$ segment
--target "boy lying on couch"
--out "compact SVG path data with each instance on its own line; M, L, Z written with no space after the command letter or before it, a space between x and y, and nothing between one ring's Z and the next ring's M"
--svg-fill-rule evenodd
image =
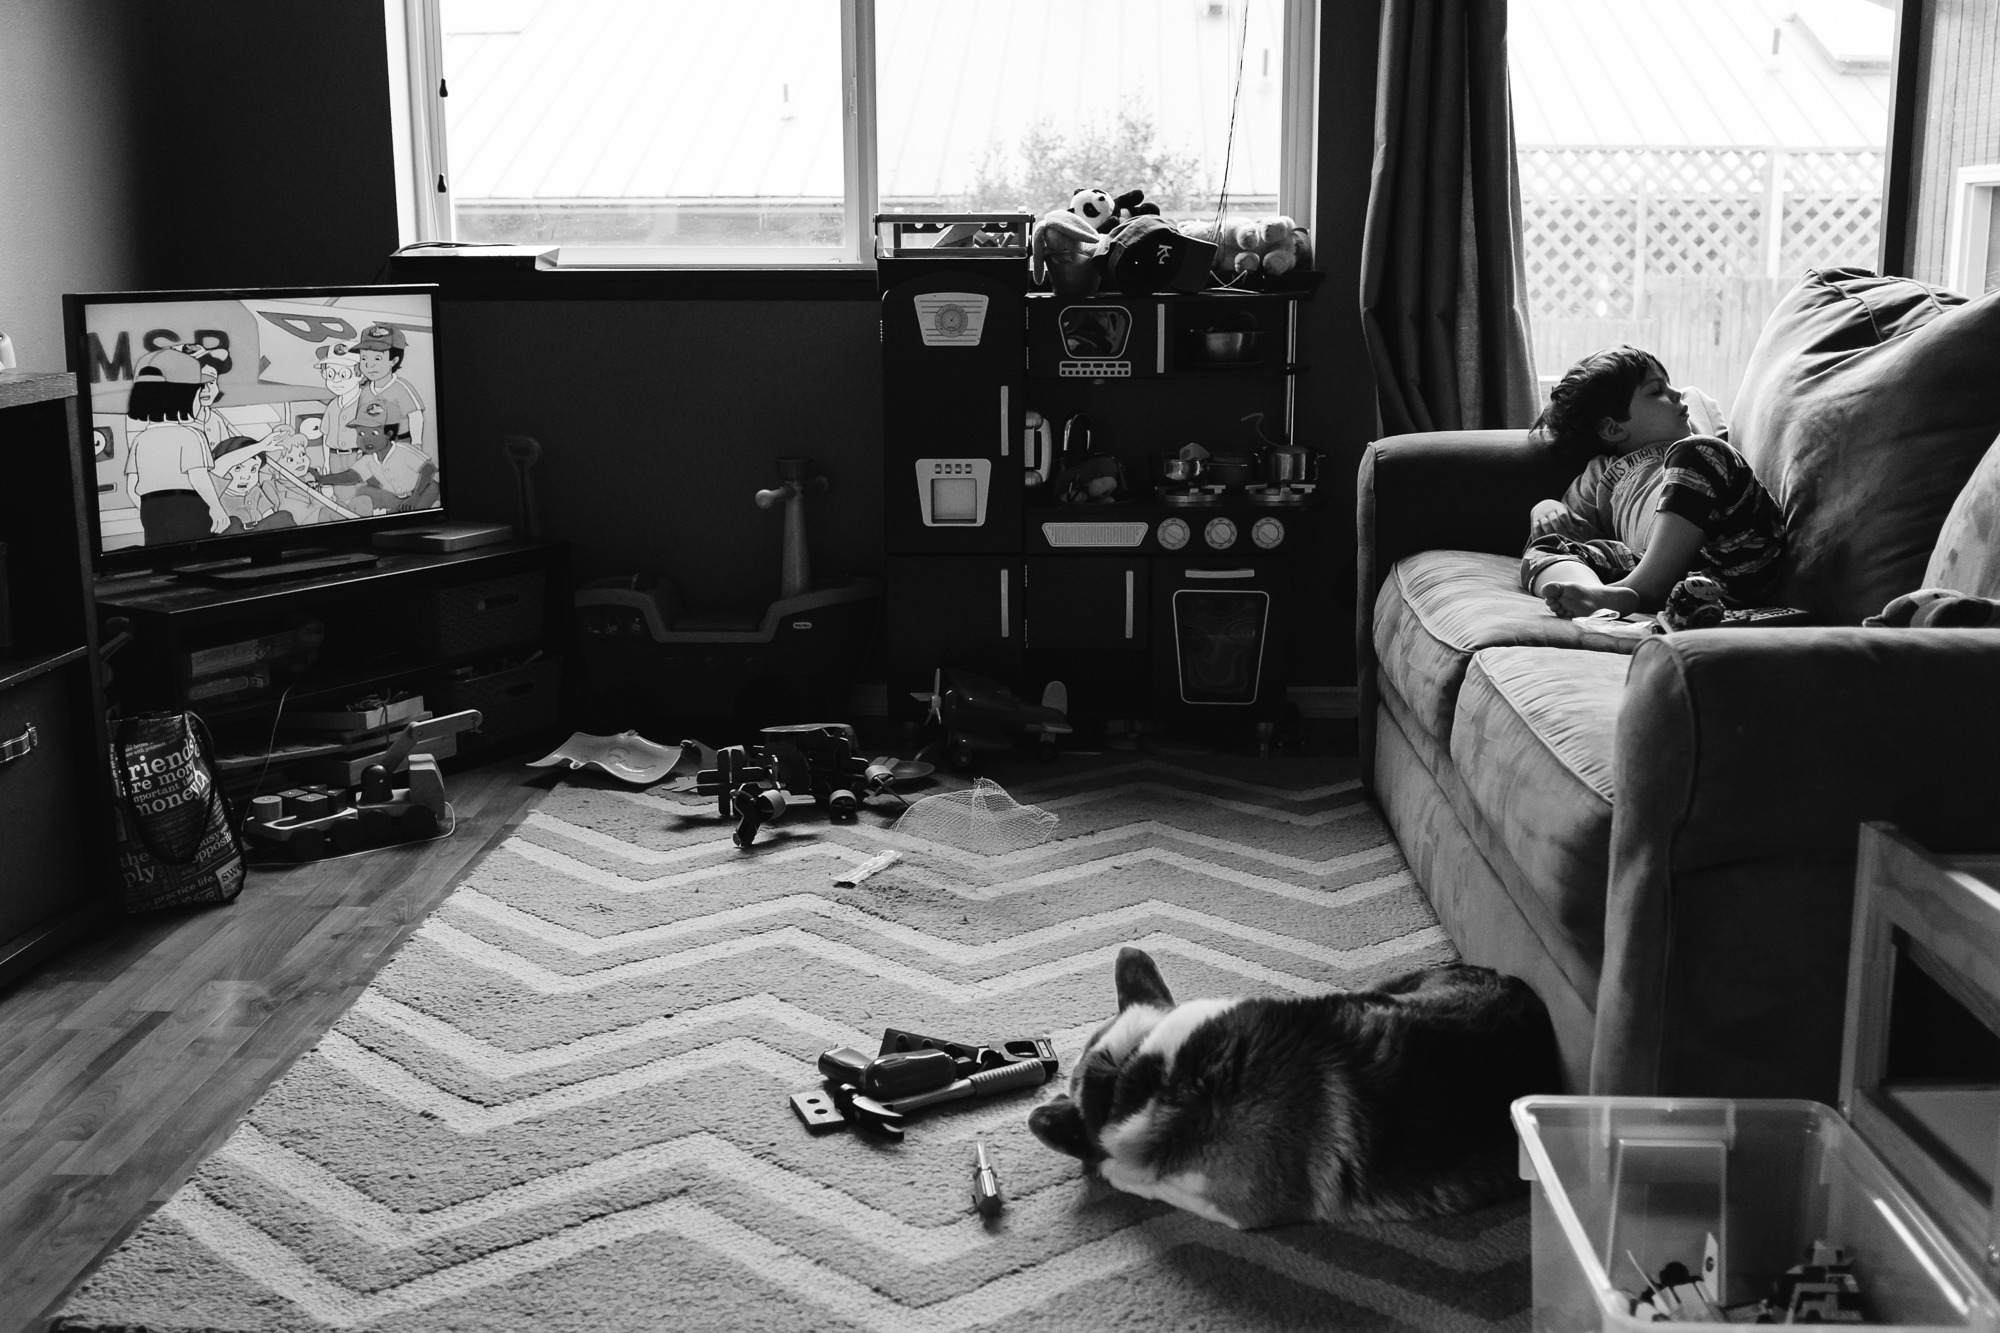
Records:
M1668 610L1704 595L1718 593L1724 607L1760 606L1775 589L1786 541L1784 514L1738 451L1716 435L1695 433L1687 398L1698 394L1706 430L1720 428L1711 402L1697 390L1676 389L1656 356L1625 344L1586 357L1564 374L1537 424L1561 454L1588 461L1562 500L1543 499L1531 509L1530 539L1520 565L1522 589L1543 597L1555 615L1570 618L1609 609L1622 614ZM1702 589L1690 573L1715 583L1715 589Z

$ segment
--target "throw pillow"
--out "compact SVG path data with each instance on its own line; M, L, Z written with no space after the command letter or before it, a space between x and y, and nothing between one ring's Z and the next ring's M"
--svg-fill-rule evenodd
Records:
M1849 268L1809 272L1767 319L1733 408L1733 441L1786 512L1789 534L1786 574L1775 601L1808 610L1820 623L1857 624L1901 592L1925 585L1924 571L1948 511L2000 426L2000 292L1969 302L1944 289Z
M1922 580L1925 587L1945 587L1964 594L2000 598L2000 439L1995 439L1960 492L1944 522Z

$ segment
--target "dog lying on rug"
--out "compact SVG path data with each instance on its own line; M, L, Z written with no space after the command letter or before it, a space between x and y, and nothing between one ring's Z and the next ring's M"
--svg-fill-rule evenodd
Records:
M1158 1199L1238 1229L1341 1219L1398 1219L1478 1208L1521 1192L1509 1105L1523 1094L1561 1092L1561 1071L1551 1020L1527 983L1476 966L1454 965L1416 971L1369 990L1307 998L1174 1000L1151 957L1128 946L1114 966L1119 1013L1096 1032L1072 1070L1069 1092L1033 1109L1031 1132L1123 1192Z

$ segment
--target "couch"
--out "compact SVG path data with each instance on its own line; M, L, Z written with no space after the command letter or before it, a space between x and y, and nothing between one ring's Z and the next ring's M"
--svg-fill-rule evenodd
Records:
M1516 583L1531 503L1561 494L1574 473L1527 431L1461 431L1392 436L1368 447L1358 472L1358 654L1362 773L1442 923L1466 959L1528 979L1552 1011L1572 1092L1633 1095L1806 1097L1831 1103L1837 1094L1856 844L1861 820L1888 820L1939 852L2000 849L2000 630L1865 628L1860 620L1921 585L2000 597L2000 292L1971 302L1912 281L1835 268L1809 273L1768 318L1731 413L1732 439L1786 510L1790 539L1781 603L1811 612L1810 625L1652 633L1645 627L1558 619Z

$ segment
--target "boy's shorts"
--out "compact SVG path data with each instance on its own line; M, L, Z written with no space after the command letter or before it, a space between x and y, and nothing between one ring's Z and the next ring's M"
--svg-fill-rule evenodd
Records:
M1533 593L1536 581L1553 565L1566 561L1577 561L1589 567L1603 583L1613 583L1629 575L1638 565L1640 556L1624 543L1610 539L1577 540L1556 534L1547 534L1531 540L1524 552L1521 563L1520 584L1523 591Z

